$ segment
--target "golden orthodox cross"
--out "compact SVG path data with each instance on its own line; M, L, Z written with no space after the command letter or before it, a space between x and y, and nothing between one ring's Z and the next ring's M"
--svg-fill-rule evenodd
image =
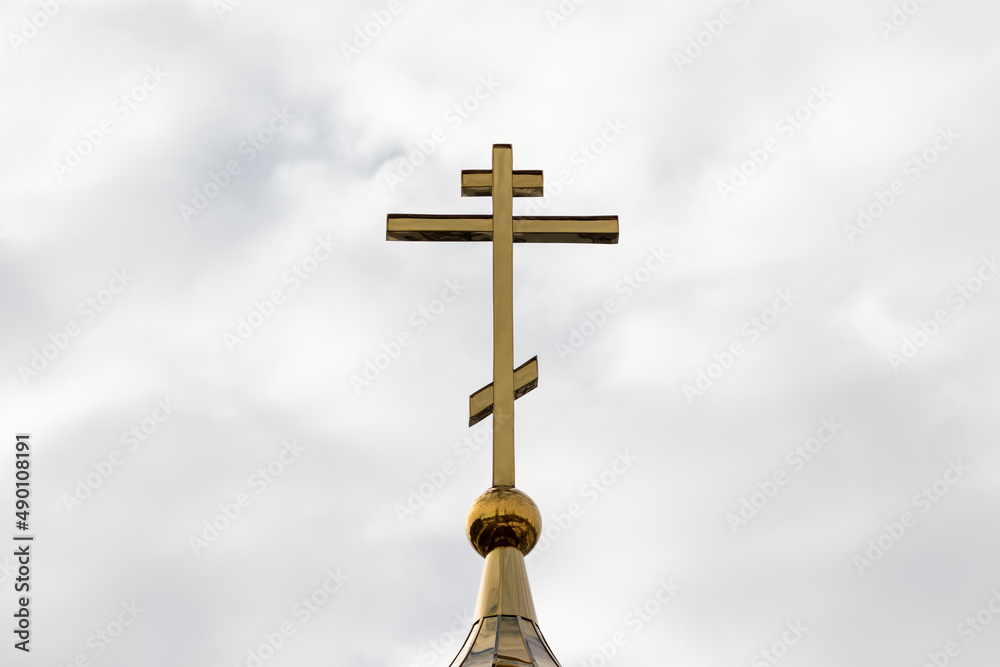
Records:
M495 144L492 150L492 170L463 170L461 176L461 196L492 196L493 215L418 215L388 214L387 219L387 240L422 241L492 241L493 251L494 363L493 382L470 396L470 426L492 413L494 417L493 440L493 486L514 486L514 400L537 386L537 356L516 369L513 365L513 242L554 243L618 243L618 216L561 217L557 216L512 216L512 197L543 196L542 171L512 171L512 147L507 144Z

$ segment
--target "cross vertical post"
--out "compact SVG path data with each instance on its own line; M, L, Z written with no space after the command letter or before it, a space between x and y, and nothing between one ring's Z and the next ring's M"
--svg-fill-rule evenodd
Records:
M493 486L514 486L514 439L513 324L513 190L512 149L510 145L494 145L492 156L493 252L494 326L494 367Z

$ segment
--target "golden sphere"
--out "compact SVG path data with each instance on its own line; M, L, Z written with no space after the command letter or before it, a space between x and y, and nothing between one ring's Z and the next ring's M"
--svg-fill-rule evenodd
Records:
M495 548L506 546L516 547L526 556L535 545L541 532L542 521L540 513L534 502L524 493L514 487L494 486L481 495L473 504L467 516L467 533L471 544L480 555L484 557Z

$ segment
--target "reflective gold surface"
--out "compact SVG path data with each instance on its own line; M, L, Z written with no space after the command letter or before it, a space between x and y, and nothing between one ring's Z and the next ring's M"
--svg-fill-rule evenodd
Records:
M562 217L557 216L537 217L514 217L514 242L555 243L577 243L616 244L618 240L618 217L614 216Z
M492 165L493 239L493 289L494 345L493 381L494 389L493 414L493 486L514 486L514 408L513 357L513 228L512 150L510 145L494 145Z
M542 171L513 171L511 145L493 145L491 170L463 170L461 174L461 196L492 196L492 215L387 215L386 240L453 242L490 241L493 253L493 283L494 355L493 382L470 395L470 426L493 413L493 486L477 499L467 515L467 533L471 544L486 560L476 608L476 621L451 667L560 667L537 624L524 561L541 534L541 514L531 498L514 488L514 401L538 386L537 356L514 370L513 365L513 245L520 242L613 244L618 242L618 216L512 216L513 197L537 197L543 194Z
M539 170L527 171L520 170L512 172L513 197L540 197L543 193L543 173ZM492 170L462 170L461 196L492 196Z
M475 614L475 622L465 642L450 667L560 667L538 626L522 553L513 547L500 547L487 554Z
M481 585L474 615L478 618L500 615L512 615L535 620L535 613L522 552L513 547L501 547L490 552L486 557Z
M616 216L560 217L556 216L540 217L513 216L513 243L581 243L616 244L618 239L618 221ZM493 241L492 215L412 215L390 214L387 218L387 240L422 241Z
M452 663L450 667L561 667L544 638L536 622L517 616L493 616L480 620L475 623L465 643Z
M493 249L494 362L493 382L470 397L470 426L493 412L494 418L493 441L493 486L511 486L515 485L514 445L514 400L537 385L537 366L531 366L533 376L528 379L516 378L513 366L513 244L517 242L617 244L618 236L618 216L567 217L563 216L512 216L513 197L543 195L543 175L541 171L513 170L512 150L509 144L494 144L490 170L463 170L461 176L461 196L491 196L493 206L492 215L417 215L391 214L387 216L386 240L425 241L491 241Z
M387 218L387 240L420 241L492 241L492 215L475 216L450 215L409 215L389 214Z
M493 549L503 547L515 547L525 555L529 553L536 543L541 532L542 522L540 512L532 499L516 488L502 486L489 489L474 502L468 513L466 522L467 532L470 542L479 554L486 557Z
M538 381L537 355L514 370L514 396L515 400L537 387ZM470 395L470 419L469 426L472 426L493 413L493 387L492 383Z

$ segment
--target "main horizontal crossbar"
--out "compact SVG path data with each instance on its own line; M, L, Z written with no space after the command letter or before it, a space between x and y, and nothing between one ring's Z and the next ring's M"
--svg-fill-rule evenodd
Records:
M615 244L618 240L618 216L597 216L575 217L549 216L536 217L513 216L513 242L554 243L584 243ZM388 214L386 240L421 241L492 241L492 215L420 215Z

